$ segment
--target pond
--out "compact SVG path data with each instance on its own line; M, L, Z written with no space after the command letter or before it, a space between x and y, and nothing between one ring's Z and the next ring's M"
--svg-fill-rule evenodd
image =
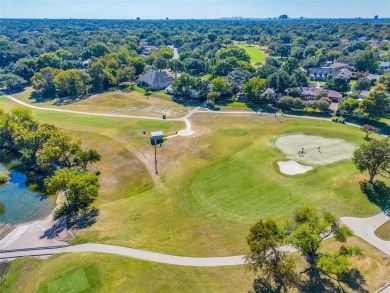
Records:
M5 213L0 216L0 224L16 224L34 221L45 218L51 213L54 208L54 200L46 196L43 196L38 193L29 190L26 185L26 176L21 173L11 170L10 173L10 179L8 183L0 187L0 203L4 204L5 208ZM4 171L6 170L0 163L0 171Z

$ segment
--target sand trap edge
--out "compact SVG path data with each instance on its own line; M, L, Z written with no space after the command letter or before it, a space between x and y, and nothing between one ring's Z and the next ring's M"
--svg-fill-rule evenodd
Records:
M274 160L272 164L275 171L280 175L286 177L296 178L305 177L315 174L317 172L317 168L312 166L310 166L314 168L304 173L294 175L290 175L286 174L281 171L278 163L281 162L291 161L291 159L287 158L280 158L275 160ZM300 164L302 163L296 162Z

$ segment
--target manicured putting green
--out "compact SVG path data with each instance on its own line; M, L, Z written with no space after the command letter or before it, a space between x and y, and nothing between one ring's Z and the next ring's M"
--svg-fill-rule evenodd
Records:
M69 114L57 112L41 111L39 111L36 115L37 118L58 120L65 120L71 117L71 115Z
M301 134L292 134L290 135L282 136L276 140L276 146L282 151L291 159L311 165L325 165L344 160L350 160L355 149L355 146L341 139L333 139L316 136L312 136ZM297 153L304 148L304 155L302 156Z
M75 121L83 123L98 125L108 125L114 122L112 121L114 120L101 117L89 116L81 116L76 118L75 117Z
M151 121L144 120L140 120L142 121L138 121L137 124L139 126L151 128L158 129L168 129L172 128L173 124L171 123L156 121L149 120Z
M224 129L224 133L227 135L232 136L244 136L248 135L248 131L243 129L227 129L225 131Z
M78 293L83 292L88 289L90 289L90 286L86 276L84 270L80 269L72 273L61 278L51 282L47 285L48 291L50 293Z

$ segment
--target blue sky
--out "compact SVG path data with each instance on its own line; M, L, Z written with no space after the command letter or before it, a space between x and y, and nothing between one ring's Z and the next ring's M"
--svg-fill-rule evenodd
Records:
M285 13L292 17L340 17L353 18L358 16L371 18L375 15L382 17L390 17L390 0L241 0L237 1L231 0L116 0L0 0L0 16L10 18L109 18L132 19L138 16L142 18L194 18L215 18L237 16L262 18L278 16Z

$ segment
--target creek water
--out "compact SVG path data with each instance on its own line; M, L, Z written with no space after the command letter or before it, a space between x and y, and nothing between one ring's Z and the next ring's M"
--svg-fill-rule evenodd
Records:
M29 190L26 184L26 177L24 174L11 170L10 173L10 181L4 185L0 186L0 203L4 204L5 208L4 214L0 215L0 224L16 224L34 221L45 218L51 213L54 208L54 201L46 196L43 196L38 193ZM5 171L6 169L0 163L0 171Z

